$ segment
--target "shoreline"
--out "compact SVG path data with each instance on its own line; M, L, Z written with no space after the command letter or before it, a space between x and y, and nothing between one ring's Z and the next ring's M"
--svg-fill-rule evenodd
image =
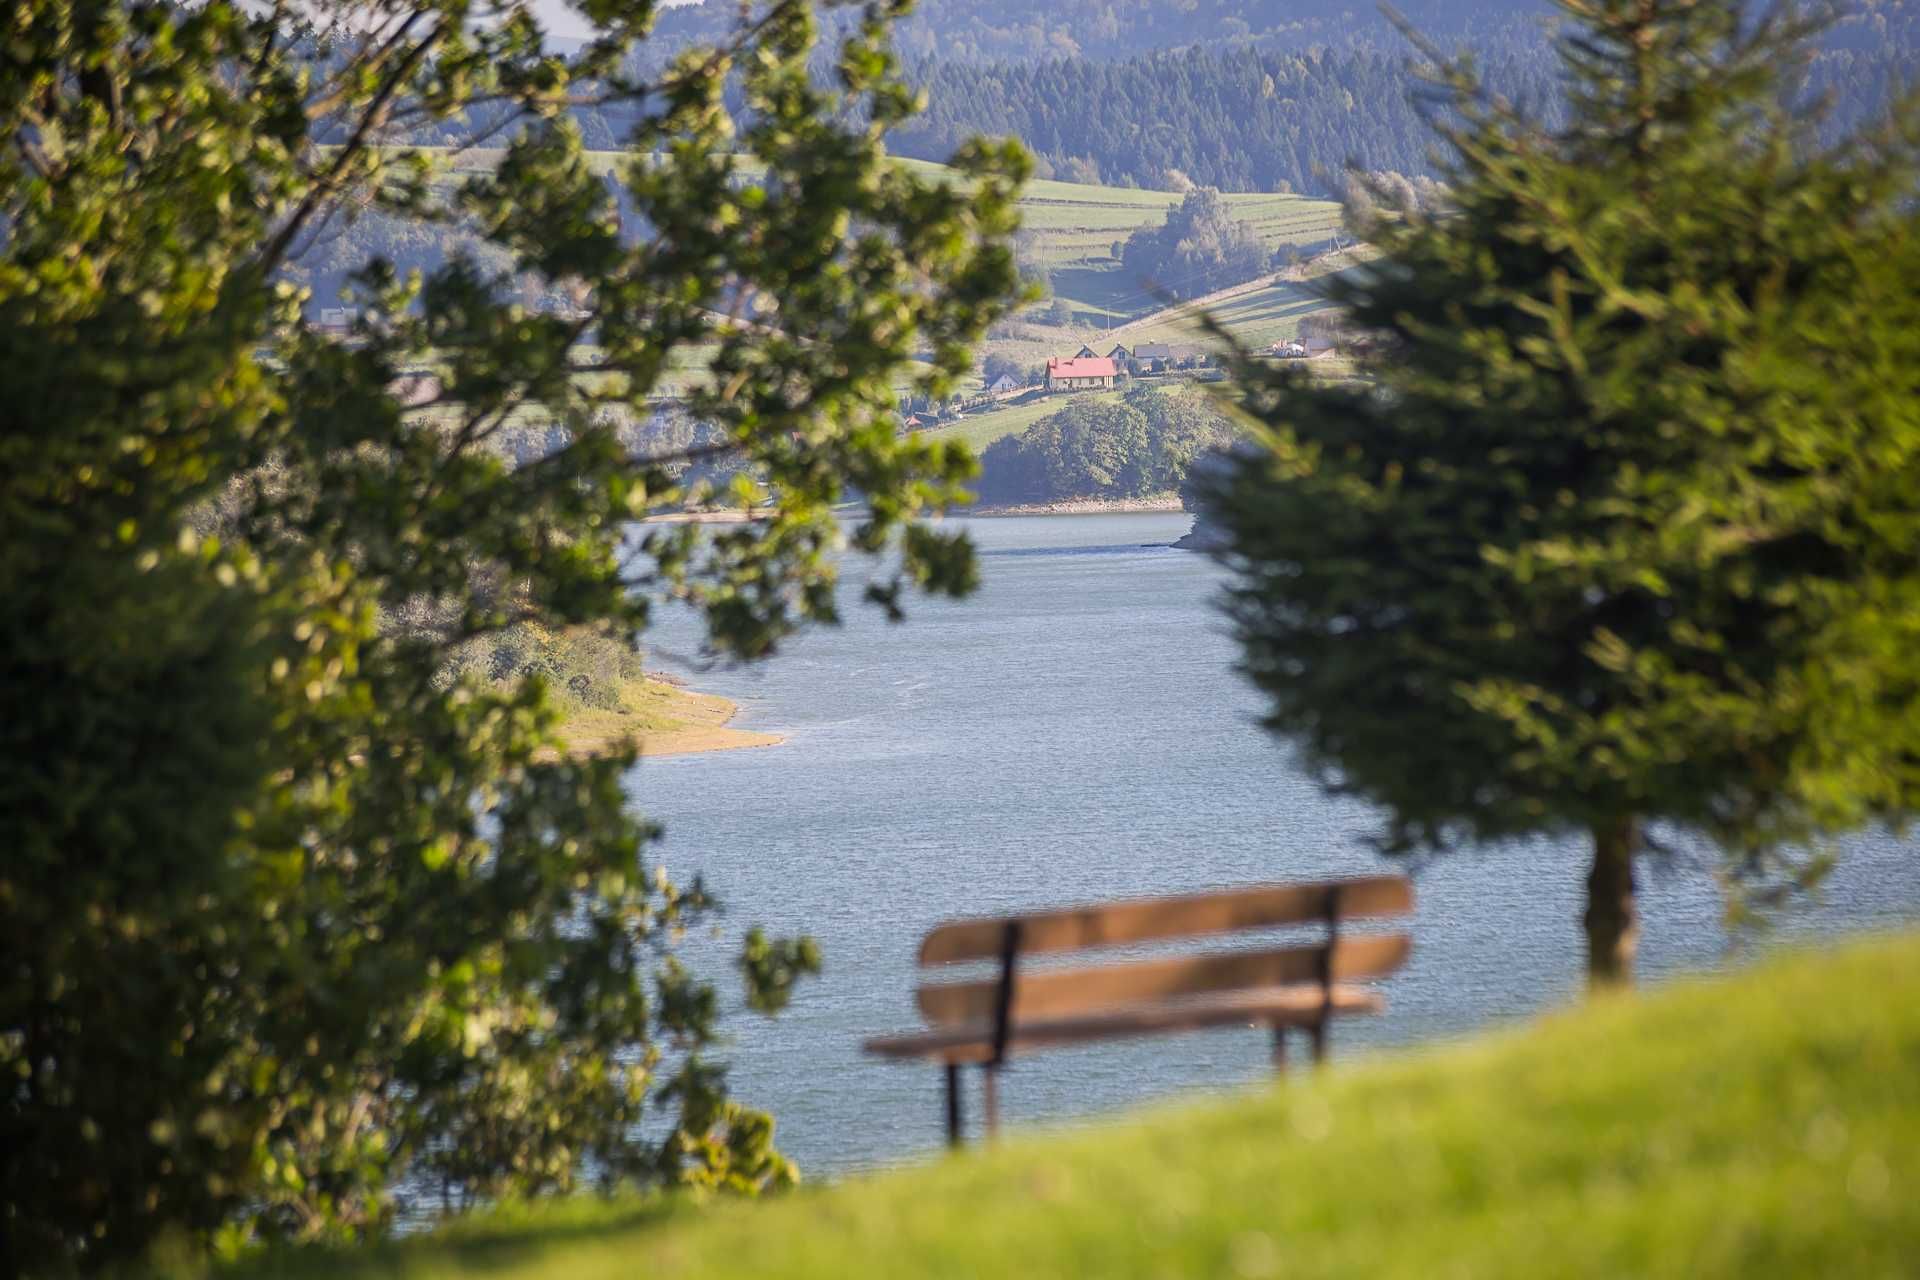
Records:
M770 747L784 744L786 736L729 727L739 712L738 704L720 695L689 690L677 681L649 675L623 689L623 710L580 709L561 722L557 731L572 758L592 758L631 743L641 758L652 758Z
M1045 503L978 506L959 509L951 514L962 517L1000 518L1005 517L1125 514L1156 514L1183 513L1185 509L1178 495L1169 494L1155 497L1124 499L1066 499Z
M1126 499L1065 499L1042 503L964 506L927 514L927 519L984 518L1121 514L1166 514L1186 511L1178 495L1168 494L1151 497ZM641 517L640 524L736 524L764 518L764 514L733 510L719 511L663 513ZM857 516L865 513L848 511L842 514Z

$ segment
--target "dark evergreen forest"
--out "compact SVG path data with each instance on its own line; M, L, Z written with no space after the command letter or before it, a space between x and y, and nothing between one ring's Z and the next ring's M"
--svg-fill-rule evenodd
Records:
M1324 47L1377 40L1391 32L1376 0L1057 0L1041 6L1017 0L920 0L915 12L897 26L897 44L908 57L961 61L1003 61L1084 57L1109 59L1224 42L1254 43L1271 48ZM1487 34L1518 25L1537 27L1553 8L1546 0L1399 0L1395 7L1423 30L1438 36L1479 41ZM660 18L659 33L673 42L712 39L739 23L739 0L707 0L668 11ZM846 9L830 15L828 21L851 22L858 10Z
M1244 43L1104 61L1083 57L977 64L940 59L917 68L930 97L929 110L894 136L895 149L917 158L942 159L964 138L977 133L1018 136L1041 157L1043 176L1168 189L1192 183L1229 190L1286 190L1337 195L1348 165L1415 175L1436 173L1434 139L1415 102L1423 86L1403 36L1384 30L1374 39L1313 51L1263 49ZM1920 47L1920 5L1895 5L1857 16L1838 27L1808 69L1795 108L1831 98L1825 140L1879 115L1911 79ZM1474 55L1489 87L1554 122L1561 97L1556 56L1537 24L1512 24L1473 43Z

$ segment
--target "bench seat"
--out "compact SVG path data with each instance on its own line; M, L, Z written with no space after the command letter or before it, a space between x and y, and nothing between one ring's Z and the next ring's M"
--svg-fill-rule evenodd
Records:
M1336 983L1326 994L1318 984L1235 990L1138 1004L1070 1016L1013 1021L1005 1044L1008 1052L1156 1033L1168 1033L1232 1025L1311 1026L1320 1020L1324 1008L1336 1015L1380 1012L1385 1000L1375 989ZM929 1059L958 1064L990 1062L994 1052L994 1027L991 1021L980 1020L925 1031L870 1039L862 1046L869 1054L898 1060Z

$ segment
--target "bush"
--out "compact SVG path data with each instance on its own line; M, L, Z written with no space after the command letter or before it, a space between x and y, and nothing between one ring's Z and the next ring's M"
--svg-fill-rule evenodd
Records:
M1161 227L1141 227L1126 240L1120 256L1130 274L1149 281L1177 299L1195 297L1251 279L1270 267L1270 255L1250 224L1234 219L1219 191L1210 187L1189 191L1180 204L1169 211Z
M545 681L551 698L561 704L608 711L620 707L622 687L645 677L641 656L633 646L613 636L587 628L552 629L533 623L522 623L462 645L448 669L448 681L469 676L506 688L535 676Z

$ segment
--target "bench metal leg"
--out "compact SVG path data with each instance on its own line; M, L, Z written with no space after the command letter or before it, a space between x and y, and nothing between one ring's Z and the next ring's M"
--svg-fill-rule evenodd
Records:
M949 1061L944 1068L946 1091L946 1116L949 1146L957 1148L963 1144L963 1118L960 1085L960 1065Z
M1281 1023L1275 1023L1271 1025L1272 1041L1271 1061L1277 1075L1285 1075L1287 1063L1286 1026Z
M1323 1017L1309 1028L1311 1039L1313 1061L1316 1066L1324 1065L1327 1051L1328 1035L1328 1020Z
M998 1067L993 1064L986 1064L982 1066L983 1076L983 1095L985 1119L985 1132L989 1139L996 1137L999 1125L997 1089Z

